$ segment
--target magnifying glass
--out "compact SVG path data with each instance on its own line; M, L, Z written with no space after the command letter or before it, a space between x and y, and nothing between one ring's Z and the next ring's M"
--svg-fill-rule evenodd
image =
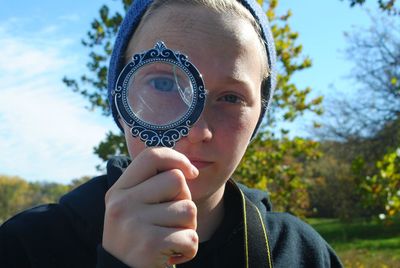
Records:
M131 60L123 69L117 81L113 94L116 107L120 116L131 129L132 137L138 137L148 146L155 146L174 147L177 141L188 134L191 127L199 118L204 108L206 96L204 84L201 75L197 69L189 60L187 56L181 53L167 48L164 43L160 41L151 49L142 53L133 55Z

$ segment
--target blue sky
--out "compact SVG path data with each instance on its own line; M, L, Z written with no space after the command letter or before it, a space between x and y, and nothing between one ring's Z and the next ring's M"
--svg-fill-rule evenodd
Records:
M77 1L61 1L39 0L34 1L8 0L0 0L0 166L0 174L15 175L31 181L53 181L65 183L85 175L96 175L95 165L102 163L93 153L93 147L98 144L109 130L117 130L110 118L105 118L95 112L89 112L84 108L87 104L85 100L65 87L61 81L64 76L77 77L86 72L87 50L79 43L88 30L91 22L97 15L100 7L103 3L111 4L113 8L119 7L116 1L97 0ZM346 60L342 52L347 46L342 32L351 30L353 26L367 27L370 23L367 13L360 8L350 9L347 2L336 0L323 1L313 0L294 1L282 0L279 10L291 9L293 13L290 23L291 27L300 34L299 41L304 47L304 54L310 56L313 61L313 67L293 77L300 87L311 86L314 90L313 95L323 95L329 98L338 94L350 94L354 85L346 77L351 69L351 61ZM305 135L305 128L311 124L310 118L306 116L297 121L292 127L294 134ZM372 10L376 7L371 5Z

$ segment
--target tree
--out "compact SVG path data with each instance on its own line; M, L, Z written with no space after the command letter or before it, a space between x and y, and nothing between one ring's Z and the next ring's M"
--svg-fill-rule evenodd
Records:
M67 185L51 182L30 182L29 184L30 192L26 195L30 198L29 203L26 204L27 207L34 206L39 204L52 203L58 202L59 198L64 194L69 191L70 187Z
M387 122L384 127L376 136L381 138L386 137L378 140L371 139L372 143L367 145L372 148L377 148L377 153L372 156L367 154L358 157L353 161L357 175L358 173L359 186L358 191L361 196L361 203L366 211L369 211L368 216L378 216L383 220L388 220L400 214L400 137L400 117L392 122Z
M395 19L385 16L380 17L374 16L370 16L371 20L371 27L367 29L363 28L356 28L352 33L346 33L346 37L349 45L346 51L346 57L350 59L354 64L350 77L355 83L357 88L356 93L354 98L338 98L325 106L326 114L324 118L326 129L322 128L321 138L325 138L345 141L348 140L362 140L368 138L378 140L391 140L383 138L379 136L386 133L381 131L390 122L394 122L399 118L400 112L400 32L394 29L399 29L400 25Z
M352 164L352 173L347 176L353 178L357 186L355 193L364 206L364 213L367 216L380 214L390 216L397 212L397 206L392 207L392 202L397 203L392 198L397 194L388 188L399 184L399 180L394 153L400 145L400 41L399 24L395 17L381 16L383 17L371 16L372 25L369 29L359 28L346 35L349 45L346 54L354 63L354 67L350 76L356 83L358 90L354 99L338 99L325 106L327 112L324 120L325 124L319 133L321 138L325 140L330 139L340 143L335 149L346 148L337 154L337 159L343 159Z
M77 187L91 178L88 177L84 177L72 180L70 184L67 185L63 184L48 182L29 182L19 177L13 177L2 175L0 175L0 224L13 215L25 209L46 203L57 203L61 196L65 194L69 191Z
M361 189L365 192L363 203L368 208L376 208L380 211L379 216L381 220L388 220L400 214L400 147L384 155L381 160L377 161L376 165L378 169L377 173L371 176L366 176L361 185Z
M235 177L241 182L251 187L261 189L268 189L270 197L273 202L275 211L282 211L289 212L298 216L306 216L309 212L310 203L308 189L311 178L307 176L307 164L319 158L320 157L319 144L315 141L296 138L291 140L286 137L280 139L276 139L264 134L257 137L248 148L240 164L235 173Z
M353 99L345 98L338 98L325 106L326 113L325 122L332 122L325 125L329 128L323 134L332 139L346 140L359 137L371 137L375 135L385 126L387 122L395 121L400 116L400 32L394 29L399 29L400 25L394 18L390 18L386 16L379 17L375 16L370 16L371 20L371 27L367 29L363 28L357 28L352 32L345 35L349 45L346 51L346 57L351 60L354 64L350 77L358 87L357 93Z
M396 20L383 16L381 18L371 16L372 26L368 29L358 29L354 32L347 35L349 45L347 52L348 57L354 62L354 66L352 74L353 78L360 86L360 92L365 98L360 98L361 102L360 106L364 107L363 113L368 109L370 114L375 114L368 120L373 124L377 124L380 130L385 122L394 120L400 115L400 32L394 29L399 29L400 25Z
M277 130L277 126L280 121L291 122L299 116L308 111L318 114L322 114L321 97L309 99L310 88L300 89L290 80L293 74L311 66L311 59L302 55L302 46L297 44L298 33L292 32L288 23L291 16L291 10L280 16L276 14L278 0L273 0L266 4L262 1L257 1L266 8L266 12L271 22L272 30L276 44L278 60L278 86L274 96L274 100L268 114L268 124L264 124L262 137L253 142L249 151L261 150L276 154L290 153L294 162L299 150L305 150L305 156L317 154L308 150L303 145L306 141L300 139L290 140L286 137L288 129ZM110 109L107 104L106 83L107 65L112 49L112 43L122 19L121 13L117 12L111 14L108 6L104 5L100 8L100 17L93 21L91 28L82 44L90 50L90 61L87 65L90 73L82 76L79 80L64 77L64 82L74 91L80 94L89 101L91 109L100 109L105 116L110 116ZM95 152L101 159L106 160L112 155L120 153L127 153L123 135L109 132L105 140L95 148ZM281 192L286 189L289 194L298 188L302 193L306 193L304 181L293 175L293 169L282 169L282 177L287 177L287 183L275 185ZM244 165L238 173L244 181L256 180L255 176L253 179L243 178L244 174L250 174ZM266 182L271 182L274 173L270 173L267 181L251 184L265 187ZM273 162L277 167L283 164L284 158L278 158ZM122 0L123 8L125 12L131 1ZM249 163L254 157L247 154L243 163ZM299 200L306 199L305 195L299 196ZM272 146L268 150L264 146ZM267 157L264 153L259 157ZM287 204L281 206L287 209ZM282 143L278 140L283 137ZM298 149L288 150L292 147ZM250 163L247 167L253 167ZM255 159L262 162L262 159ZM263 179L258 176L260 181Z
M394 14L392 15L400 14L399 12L399 8L396 4L396 0L377 0L379 7L382 11L386 11L389 14ZM357 5L362 5L367 1L365 0L347 0L350 2L350 6L353 7ZM342 1L344 0L340 0Z
M5 220L12 215L21 210L25 208L27 203L29 203L29 184L21 178L17 177L11 177L0 175L0 223Z

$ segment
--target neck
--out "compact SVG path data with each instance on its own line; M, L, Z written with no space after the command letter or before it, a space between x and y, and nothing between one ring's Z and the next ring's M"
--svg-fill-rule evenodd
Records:
M222 220L224 216L224 206L223 197L225 189L225 183L221 188L210 197L206 200L202 202L203 201L196 202L197 208L197 232L201 243L210 239L218 227Z

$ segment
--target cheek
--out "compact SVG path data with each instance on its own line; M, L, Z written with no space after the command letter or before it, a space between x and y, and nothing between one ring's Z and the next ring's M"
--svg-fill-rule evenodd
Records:
M219 154L229 156L229 162L225 164L228 169L235 169L246 150L249 143L259 117L259 111L248 109L239 114L231 114L217 113L212 118L213 138Z
M248 107L238 111L227 110L221 111L215 111L213 118L215 130L219 132L224 132L226 138L232 139L236 139L236 142L244 142L247 144L250 139L253 132L257 123L260 114L259 109L253 107Z
M259 114L256 110L248 109L250 110L245 110L239 114L232 114L216 113L213 117L211 126L213 129L213 152L219 156L218 174L221 174L221 178L225 180L231 176L239 164L246 150L258 119Z

